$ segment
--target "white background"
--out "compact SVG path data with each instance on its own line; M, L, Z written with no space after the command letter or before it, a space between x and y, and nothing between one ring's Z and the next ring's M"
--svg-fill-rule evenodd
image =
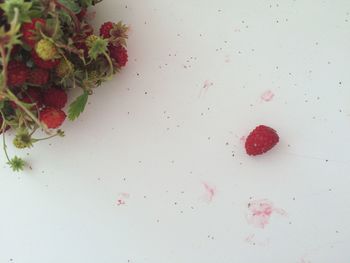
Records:
M97 7L96 27L105 20L122 20L130 25L129 64L120 74L97 90L84 114L75 123L65 122L66 137L39 144L32 150L18 153L30 162L32 169L15 175L3 164L0 177L0 262L33 263L314 263L350 263L350 156L350 2L346 0L201 0L136 0L124 1L106 0ZM241 138L260 123L277 129L281 139L277 147L264 156L253 158L246 156ZM276 207L286 210L287 215L272 214L269 222L263 230L246 221L249 200L269 199ZM275 95L269 103L260 99L261 95L270 89ZM214 188L214 197L210 198L203 184ZM10 154L15 154L17 150L10 148ZM1 165L6 162L1 155Z

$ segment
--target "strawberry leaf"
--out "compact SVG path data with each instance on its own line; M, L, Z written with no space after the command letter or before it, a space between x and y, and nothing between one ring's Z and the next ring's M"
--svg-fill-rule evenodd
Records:
M77 98L76 99L69 107L68 114L68 118L70 121L74 121L75 119L79 117L79 116L84 110L88 100L88 93L87 91L83 91L85 92Z

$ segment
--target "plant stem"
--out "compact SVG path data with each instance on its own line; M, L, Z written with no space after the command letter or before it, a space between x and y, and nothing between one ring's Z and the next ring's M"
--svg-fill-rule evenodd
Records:
M50 134L50 132L47 127L44 126L33 113L24 106L21 101L19 101L17 97L8 89L7 90L7 94L10 100L12 101L22 109L32 120L48 134Z
M103 53L107 60L109 64L110 69L110 73L109 77L113 75L113 64L111 59L109 55L105 52L103 52Z
M3 75L3 82L1 87L1 91L5 92L7 85L7 74L8 76L7 70L7 66L6 53L5 49L3 45L0 45L0 52L2 60L3 72L2 71Z
M6 120L4 115L3 112L0 112L3 119L3 121L2 125L1 130L3 134L3 149L6 157L8 161L9 163L10 161L10 159L7 152L7 147L5 139L5 134L6 124Z
M54 3L60 8L61 8L69 14L72 18L74 22L76 31L79 32L79 31L81 27L80 21L78 19L74 12L73 12L68 8L67 7L56 0L53 0Z

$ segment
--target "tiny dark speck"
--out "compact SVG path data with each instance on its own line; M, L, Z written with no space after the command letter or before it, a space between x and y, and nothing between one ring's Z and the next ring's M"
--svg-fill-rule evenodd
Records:
M293 197L293 201L297 200L295 199L297 198Z
M179 203L175 202L174 201L174 205L177 205Z
M324 161L328 162L330 160L327 159Z
M145 96L146 95L149 93L145 92Z
M228 146L229 144L229 142L225 142L227 143L224 145Z

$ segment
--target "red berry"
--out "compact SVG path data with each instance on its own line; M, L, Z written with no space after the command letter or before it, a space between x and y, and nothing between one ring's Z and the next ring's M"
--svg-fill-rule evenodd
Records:
M110 32L113 28L114 27L114 23L112 22L105 22L105 23L101 25L100 30L100 36L104 38L110 38L111 36Z
M8 67L7 82L9 86L19 86L25 83L28 77L28 73L29 71L25 64L22 62L13 60L9 62Z
M111 58L115 60L115 61L119 67L124 67L126 64L128 60L128 54L126 49L122 46L117 46L109 45L108 47Z
M67 102L67 96L66 92L60 89L56 88L49 88L44 94L43 98L43 102L46 106L55 108L60 109L64 108Z
M37 39L36 34L39 32L36 32L36 24L38 23L42 25L43 27L45 24L45 20L40 18L33 18L31 22L25 23L23 23L22 28L23 41L28 45L33 48L35 45L37 41Z
M85 16L87 12L87 9L86 8L82 8L80 12L77 14L76 15L79 21L82 21Z
M80 50L83 50L84 56L84 57L88 57L88 48L86 44L85 45L85 41L83 42L79 42L75 43L76 48Z
M22 101L26 103L27 103L31 104L36 103L37 107L42 107L42 94L39 88L35 88L31 87L32 88L28 88L24 93Z
M31 83L29 84L40 85L44 85L48 82L49 78L49 73L47 70L40 68L34 68L34 69L30 71L29 76L27 82Z
M265 153L274 147L279 141L279 137L277 133L274 129L271 128L263 125L259 125L261 126L256 127L249 135L246 140L245 144L245 148L248 155L256 156Z
M44 108L40 113L40 121L44 124L50 129L55 129L61 126L64 121L66 117L66 114L61 110L53 108L47 107L49 108Z
M44 60L40 58L37 54L34 49L33 49L31 53L33 61L34 61L35 65L36 65L41 68L46 69L51 69L57 66L60 62L60 60L59 59L51 60Z

